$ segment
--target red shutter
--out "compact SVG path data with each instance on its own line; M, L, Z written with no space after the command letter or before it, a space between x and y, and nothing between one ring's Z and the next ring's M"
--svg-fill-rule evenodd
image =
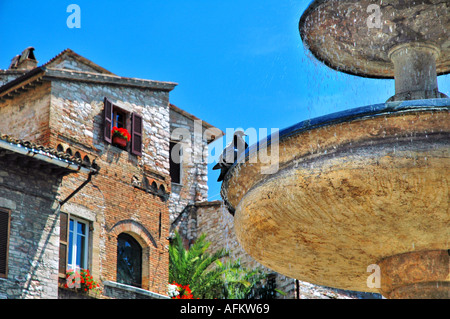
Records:
M69 215L65 213L61 212L60 213L60 238L59 261L59 273L61 278L65 278L66 274L67 256L68 251L69 221Z
M9 210L0 209L0 278L7 278L8 262L9 237L10 219L10 214Z
M109 101L105 96L104 103L104 139L107 143L111 143L112 141L112 129L113 111L113 107L111 101Z
M142 129L143 123L142 118L139 114L135 113L132 113L132 122L131 143L131 153L135 155L142 156Z

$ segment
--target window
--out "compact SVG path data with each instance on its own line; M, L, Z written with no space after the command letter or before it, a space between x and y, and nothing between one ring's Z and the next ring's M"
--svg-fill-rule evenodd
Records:
M88 269L89 223L73 217L68 214L61 212L60 215L60 249L59 272L60 278L65 279L66 272L67 270Z
M142 248L140 245L132 236L125 233L121 233L118 237L117 254L117 282L137 287L142 287Z
M88 231L89 229L88 224L79 220L71 218L69 222L69 232L68 255L68 269L88 269Z
M181 171L182 173L181 166L182 152L181 143L170 142L169 156L170 158L170 174L172 183L181 184Z
M6 278L8 271L8 259L9 241L10 219L10 211L2 208L0 208L0 278Z
M142 116L136 113L130 113L113 104L109 99L105 97L104 102L104 140L111 145L112 141L112 128L114 127L123 128L127 129L131 136L131 140L126 150L135 155L142 156L142 128L143 130Z
M113 127L123 128L127 128L127 113L117 108L113 108Z

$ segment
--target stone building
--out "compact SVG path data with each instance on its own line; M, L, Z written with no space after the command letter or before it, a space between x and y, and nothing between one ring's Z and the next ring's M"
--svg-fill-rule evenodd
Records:
M95 174L96 170L92 165L80 162L74 157L22 140L17 140L9 136L0 134L0 299L7 298L56 298L58 294L58 261L60 232L59 227L59 220L60 212L56 200L59 187L64 176L71 174L80 174L84 175Z
M59 218L50 211L39 218L48 218L43 223L54 223L53 233L59 233L59 238L54 237L51 265L58 268L59 284L52 272L52 294L32 295L25 287L15 295L22 297L71 298L71 290L64 287L67 271L73 269L89 269L95 280L101 283L102 293L100 297L123 298L164 298L167 294L168 272L168 252L170 223L186 205L207 199L207 173L206 162L199 162L208 152L208 143L223 135L221 131L169 103L169 93L176 87L175 83L123 77L116 75L69 49L65 50L38 68L33 48L29 47L13 59L9 69L0 71L0 117L8 120L0 122L0 131L21 140L27 140L72 157L87 167L93 163L99 168L97 175L88 175L78 171L52 181L53 206L59 204ZM111 132L113 127L126 128L131 135L129 143L124 146L117 145ZM16 253L9 237L9 254ZM181 153L181 162L170 154ZM6 273L5 278L13 280L13 273ZM8 264L17 261L9 258ZM6 284L0 281L0 287ZM12 223L11 232L15 231Z

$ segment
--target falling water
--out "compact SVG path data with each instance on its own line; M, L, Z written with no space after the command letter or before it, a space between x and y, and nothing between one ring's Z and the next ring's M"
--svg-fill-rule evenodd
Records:
M393 161L397 158L401 158L405 154L408 159L413 159L410 164L415 167L421 158L425 161L431 161L431 155L424 156L413 149L416 145L417 137L415 127L420 128L420 125L416 125L416 120L410 120L409 124L405 122L409 117L405 116L404 121L401 125L403 127L397 127L392 125L392 118L401 116L411 114L412 110L418 114L421 112L420 108L429 105L428 101L419 106L402 101L393 103L384 103L388 97L393 94L393 80L356 79L352 76L341 73L340 67L341 63L355 62L347 68L352 72L365 72L370 73L372 69L364 65L367 61L376 60L381 63L382 59L375 55L370 57L365 56L358 61L351 61L342 59L345 48L355 49L354 54L351 58L357 59L359 54L363 55L368 51L374 52L377 45L382 54L392 48L393 44L387 42L380 45L379 38L390 35L383 34L379 36L381 31L374 30L366 33L362 32L356 33L353 38L348 34L343 35L338 32L340 26L333 21L328 24L327 19L334 20L326 11L324 4L314 17L308 17L305 21L305 29L312 29L317 26L326 25L329 34L322 33L318 26L312 34L307 33L303 39L304 43L304 49L301 60L307 63L304 68L304 72L306 84L307 92L304 93L307 97L305 120L332 113L343 111L334 117L330 115L328 122L324 120L321 126L334 131L329 132L334 136L335 144L330 146L318 139L314 140L314 135L311 135L315 127L310 127L305 129L309 124L300 127L306 131L298 132L292 131L288 134L304 134L306 142L302 141L299 147L305 147L309 149L309 155L314 155L314 158L320 158L331 150L334 157L341 148L339 142L342 134L346 134L345 152L351 157L360 155L361 140L358 140L360 134L365 134L368 136L363 136L363 140L366 145L374 146L374 149L386 147L389 151L389 160ZM343 203L350 198L356 200L373 200L374 202L380 200L376 196L381 197L389 187L387 186L393 182L389 180L388 174L379 176L385 176L384 188L380 189L377 195L358 194L358 188L365 189L356 185L351 185L353 176L350 174L346 182L350 185L347 187L355 193L345 193L343 185L339 191L342 192L341 196ZM378 119L377 128L373 138L365 133L363 129L366 126L345 125L343 130L343 125L354 122L370 119ZM320 161L311 160L306 167L302 162L302 158L298 157L286 166L291 165L295 168L308 169L312 171L321 165ZM401 214L397 211L389 211L389 207L379 207L375 204L370 208L377 212L376 216L382 216L383 220L390 220L397 214ZM359 23L359 19L355 18L355 13L348 9L344 15L341 11L336 11L336 15L343 19L347 15L352 17L345 21L348 25ZM327 67L316 59L317 52L312 53L313 50L318 51L329 59L334 68L340 70L336 72ZM236 167L232 172L236 182L239 181L241 176L244 176L248 171L244 165ZM334 47L329 45L328 40L331 34L336 38L348 36L347 43L337 43ZM261 250L259 255L261 259L270 258L271 254L267 253L263 243L253 243L256 248ZM292 188L292 190L282 189L290 195L285 198L293 198L292 201L301 196L309 196L307 192L295 195L294 197L292 192L302 192L297 189ZM380 154L376 153L368 153L363 156L385 160L382 153L387 150L383 150ZM295 270L298 265L289 263L282 265L284 270L291 272ZM426 175L416 177L415 183L421 186L428 177ZM371 244L371 237L376 237L377 234L365 234L365 236L358 237L367 240L367 245ZM393 33L398 31L397 26L392 23L383 32L389 29ZM276 232L268 232L265 236L270 238L271 240L276 241ZM398 192L411 192L418 191L411 186L410 189L398 189ZM295 213L308 215L306 207L303 207ZM355 1L342 1L342 8L349 6ZM409 177L404 174L400 178L407 186ZM291 213L286 207L280 207L280 212L277 211L277 215L283 216L283 211L287 210ZM426 140L431 139L434 135L428 131L424 136ZM385 195L387 200L391 200L396 194L389 193ZM407 48L404 52L407 56L415 50ZM222 214L225 220L230 215L223 209ZM368 43L368 47L360 47L360 41ZM367 41L368 35L376 35L377 39L374 38ZM344 234L344 228L338 235L350 237L350 235ZM259 183L258 186L252 185L247 185L255 187L251 192L255 192L259 188ZM320 219L317 215L315 220L310 221L313 223L318 223ZM301 249L295 248L290 250L293 254ZM392 176L397 172L395 166L392 168ZM416 250L415 243L413 240L412 245L412 251ZM397 189L389 189L388 192L396 193ZM313 47L308 44L310 40L316 44ZM282 144L279 150L284 150L288 149ZM379 74L361 74L377 77ZM349 222L348 227L358 222L353 221ZM401 226L401 217L399 217L399 221L397 227ZM306 107L299 102L299 108L304 108ZM369 179L365 181L369 184L374 181ZM228 233L228 228L226 225L223 230ZM245 212L249 214L258 213L257 209L255 212ZM370 105L378 100L380 104ZM389 66L388 71L392 71L392 65ZM375 241L377 247L380 247L380 243ZM387 60L384 62L392 64L392 61ZM318 267L313 267L313 271L317 271ZM371 106L363 107L360 106L368 104ZM400 133L403 129L408 133ZM354 245L357 246L361 243L355 242ZM269 260L274 264L277 260ZM246 178L246 183L252 183ZM409 246L405 240L404 246ZM257 181L264 185L264 181ZM371 102L363 104L366 100ZM405 138L409 143L404 143ZM222 195L227 195L225 190ZM298 247L298 242L294 240L295 243ZM227 236L227 245L228 249L228 234ZM360 172L355 169L356 174ZM307 37L317 37L314 39ZM381 199L379 203L384 203ZM402 205L407 205L407 201ZM273 218L277 218L274 213ZM327 234L323 230L322 234ZM398 241L398 239L393 239L393 241ZM386 247L389 245L384 245L381 247ZM315 176L319 179L320 175ZM362 107L357 110L356 107ZM278 203L282 206L284 203ZM402 234L404 237L408 234ZM333 264L328 266L332 268ZM400 182L399 186L403 186ZM305 189L310 186L308 184ZM362 211L360 215L364 215ZM369 246L366 250L370 250ZM322 214L329 213L328 211ZM384 224L379 226L384 227Z

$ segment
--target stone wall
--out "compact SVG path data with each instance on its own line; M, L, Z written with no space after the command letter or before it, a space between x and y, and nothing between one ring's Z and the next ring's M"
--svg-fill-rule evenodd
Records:
M106 156L109 163L116 160L114 152L108 152L113 146L104 143L103 124L104 97L108 97L115 105L128 112L138 112L143 118L143 156L135 161L142 169L150 170L165 177L169 175L169 140L170 136L169 119L169 93L164 91L146 90L135 88L70 81L54 80L52 84L50 118L50 129L53 134L49 145L55 148L60 141L83 148L96 156Z
M89 72L96 73L99 71L84 63L81 63L74 58L74 57L67 54L66 54L62 60L58 62L59 61L52 61L50 64L51 68L62 69L80 71L84 71Z
M0 86L1 86L13 80L26 73L26 71L24 70L0 70Z
M31 168L5 160L0 157L0 207L11 211L10 223L9 252L7 279L0 278L0 298L58 298L58 285L59 227L59 216L55 200L57 193L57 186L60 182L61 178L50 173L46 170Z
M108 281L104 283L105 292L104 293L108 298L115 299L170 299L167 296L159 294L154 293L147 290L129 286L114 282L108 282Z
M0 132L13 136L18 139L25 139L34 141L40 144L48 144L49 140L49 118L50 96L51 86L48 82L22 93L14 98L0 102L0 117L2 120L0 123Z
M204 128L201 121L196 120L171 106L170 113L170 119L171 141L182 144L181 177L181 184L172 183L169 205L170 218L172 224L177 218L181 218L180 214L190 205L194 204L195 202L207 200L208 192L208 188L207 184L208 178L207 162L208 154L208 145L203 136ZM184 132L183 136L179 135Z
M206 234L206 241L211 243L208 251L212 253L221 249L226 249L231 256L226 259L235 260L239 259L242 267L248 269L261 269L264 273L274 275L276 287L285 293L285 295L277 295L278 298L295 298L295 280L275 273L271 270L263 266L256 261L244 251L237 240L234 231L234 221L233 217L228 211L222 201L203 202L197 202L187 207L172 224L172 228L177 230L185 241L186 247L193 243L201 234Z

